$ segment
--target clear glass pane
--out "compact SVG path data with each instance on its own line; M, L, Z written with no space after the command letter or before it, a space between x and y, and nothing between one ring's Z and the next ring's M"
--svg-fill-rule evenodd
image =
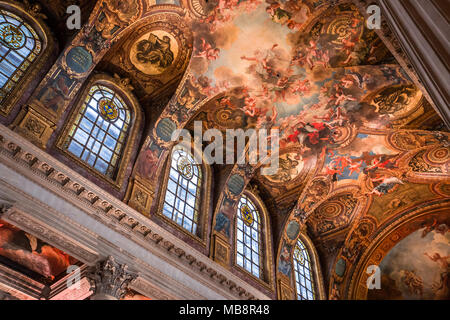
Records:
M174 208L177 209L177 215L171 218L184 228L190 232L195 233L197 228L198 213L195 212L197 211L199 202L197 198L200 188L200 180L194 180L193 170L194 168L192 156L183 149L174 148L174 150L171 156L171 167L169 171L169 177L167 185L167 190L165 197L165 203L170 203L174 200Z
M79 144L74 141L72 141L69 146L68 150L73 154L78 157L80 157L81 153L83 149L83 147Z
M112 129L110 121L112 121L111 111L115 106L110 109L105 109L105 102L108 107L108 99L114 96L121 101L121 99L112 89L99 85L94 85L89 92L89 94L86 98L86 107L81 108L71 131L73 135L68 137L69 146L71 146L71 141L75 141L86 150L80 155L79 152L75 155L79 157L89 165L101 173L110 176L116 172L115 168L119 165L119 161L120 155L114 154L114 150L117 152L123 148L117 148L119 144L117 140L113 136L107 135L105 130L124 136L127 132L122 132L118 129ZM123 109L123 112L129 114L129 109ZM120 106L126 108L125 104L121 102Z
M303 243L299 239L294 250L294 257L293 255L296 283L298 295L298 299L305 300L314 300L314 284L311 280L311 267L308 253Z

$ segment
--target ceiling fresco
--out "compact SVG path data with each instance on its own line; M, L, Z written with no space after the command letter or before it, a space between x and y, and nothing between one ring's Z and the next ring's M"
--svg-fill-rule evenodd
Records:
M74 37L73 48L68 48L46 78L52 92L67 79L55 106L49 106L41 96L35 104L57 120L91 71L111 74L125 82L136 97L146 115L145 130L124 201L153 220L157 209L166 161L175 142L171 141L172 133L184 127L193 132L195 121L201 121L204 130L217 129L224 134L227 129L278 129L280 133L279 169L272 175L263 175L259 169L265 165L248 163L248 153L240 155L245 160L244 164L214 166L211 238L221 240L223 256L216 259L221 264L232 268L233 222L238 202L244 191L251 191L259 196L267 207L271 223L276 280L292 286L292 251L301 232L307 232L318 251L329 298L407 299L448 297L448 270L443 272L449 256L448 217L441 218L450 198L450 134L430 103L402 68L374 30L367 29L366 20L353 1L303 0L159 0L105 1L94 7L87 30ZM0 255L18 263L49 279L58 275L71 258L65 254L0 221ZM387 290L368 293L364 285L365 268L370 262L380 265ZM69 76L60 65L67 64L70 51L86 47L92 59L84 69ZM67 1L60 0L58 7L46 9L61 20L64 14L57 10ZM414 251L415 264L405 263L405 253ZM126 299L146 298L130 290ZM79 1L88 12L87 1Z
M134 28L128 30L126 35L116 43L97 66L97 71L118 73L121 77L129 79L133 88L133 92L143 106L155 106L161 98L167 103L168 97L172 96L188 64L192 51L192 35L185 22L181 17L182 9L171 6L170 10L142 18ZM147 113L148 108L144 108Z
M439 224L437 220L433 220L432 224L409 235L388 252L382 261L380 265L382 271L381 288L381 292L377 291L370 291L368 299L399 300L421 300L425 299L430 300L446 300L450 299L450 283L448 275L448 259L450 256L450 249L448 245L450 238L449 227L446 223Z
M37 280L42 280L48 284L53 282L61 274L66 275L66 271L68 267L77 263L77 260L67 254L30 234L0 219L0 256L23 267L26 275L30 275Z
M369 30L360 11L350 1L230 1L183 1L192 12L187 22L193 34L193 52L184 76L175 94L160 115L144 146L135 174L136 178L153 192L158 189L156 178L161 176L163 162L171 146L170 135L177 128L193 129L194 121L202 121L203 129L278 129L280 133L280 168L273 176L262 176L258 169L262 165L235 165L233 169L225 168L228 178L225 184L221 184L213 222L214 233L232 243L232 234L222 227L232 220L232 210L247 185L257 186L270 211L278 254L292 248L296 236L290 237L285 233L290 222L307 225L308 231L324 258L325 273L332 277L335 260L353 233L360 240L387 221L398 218L402 210L440 198L430 184L448 179L449 144L447 130L422 93L414 84L380 39L375 30ZM146 162L144 154L150 153L156 161ZM355 257L349 254L347 265L355 262ZM276 274L288 277L280 268ZM331 290L335 283L330 280Z

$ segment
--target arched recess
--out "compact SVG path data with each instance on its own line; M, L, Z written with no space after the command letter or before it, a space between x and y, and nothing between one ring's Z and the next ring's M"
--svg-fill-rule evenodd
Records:
M12 74L3 74L0 89L0 115L4 117L8 117L13 109L21 102L26 101L33 89L44 75L45 70L49 67L49 61L55 53L56 45L54 38L49 29L38 14L33 15L34 11L29 6L12 1L0 1L0 28L6 31L9 30L9 37L8 33L4 33L2 50L0 54L1 63L7 63ZM8 45L6 43L11 40L12 34L15 34L16 42ZM15 24L18 28L14 27Z
M171 148L162 172L162 183L157 196L158 201L156 215L160 223L162 222L179 237L205 252L209 244L209 236L211 221L212 170L203 158L199 158L202 153L195 149L194 145L184 141L175 145ZM177 223L176 219L171 219L165 212L166 197L169 190L168 183L171 182L178 186L173 194L175 203L179 197L187 199L180 199L180 202L184 202L183 207L184 209L180 211L180 215L187 216L189 190L191 186L192 179L196 179L196 195L192 194L193 197L198 204L197 209L193 203L192 208L198 215L196 231L194 233L192 227L190 231L184 225L184 221ZM174 154L179 150L187 155L190 159L189 163L178 161L174 164ZM177 176L176 179L171 178L174 172ZM190 172L194 172L194 177L190 177ZM150 212L146 212L146 216L150 216ZM194 167L199 171L196 174ZM147 153L153 152L149 149ZM153 155L148 156L153 158ZM187 186L184 189L183 185Z
M241 196L242 202L243 206L239 206L231 220L233 222L230 226L230 235L233 240L232 254L231 255L232 259L231 264L233 268L237 269L243 278L249 278L255 281L264 287L270 290L274 290L274 273L272 233L269 214L265 205L261 198L247 189ZM246 211L253 205L256 210L259 217L259 221L254 221L253 225L259 224L259 239L258 249L260 257L259 262L260 262L259 269L260 273L259 276L250 270L245 268L243 263L239 262L238 246L241 241L245 247L245 238L246 234L244 230L245 226L240 226L238 222L240 214L241 220L245 225L246 216ZM255 233L256 228L247 228ZM250 251L256 250L250 245ZM241 233L243 237L242 241L239 240ZM249 258L244 256L244 259Z
M119 79L103 74L96 74L89 79L79 93L70 114L58 136L55 146L59 153L57 157L80 173L86 175L93 181L117 196L124 193L131 170L130 163L134 163L138 147L138 142L142 133L143 119L143 114L140 106L134 95L130 92L126 84ZM103 146L107 143L107 138L112 138L115 142L112 148L113 154L108 164L114 166L114 171L104 173L95 168L95 164L88 164L88 159L82 160L83 154L78 155L68 150L71 140L85 118L87 108L97 113L97 119L103 118L101 101L107 101L113 95L118 98L123 106L118 106L129 109L129 122L120 118L120 110L116 120L109 122L103 119L100 125L96 120L88 121L91 132L85 132L89 140L86 144L85 152L91 150L93 154L100 154L102 149L95 151L97 141L91 147L87 147L87 143L94 138ZM125 122L120 130L115 127L120 133L109 135L109 129L115 122ZM106 88L110 91L97 102L93 96L98 90L105 91L100 88ZM95 136L102 135L102 139L93 137L95 131ZM74 162L79 165L73 167Z
M347 289L345 298L355 300L367 300L369 291L367 283L370 275L374 272L367 272L369 266L380 266L380 278L381 289L377 290L373 289L375 294L371 297L378 299L384 294L385 296L381 299L401 299L401 295L396 297L391 295L394 291L397 294L401 293L391 281L386 281L388 278L384 272L383 261L390 252L403 240L407 238L411 241L415 241L416 245L412 248L409 244L409 249L419 250L424 249L420 254L420 259L423 255L424 260L419 262L430 267L434 262L437 268L426 270L426 273L438 273L439 268L437 265L440 261L433 261L426 256L425 253L433 255L435 251L430 252L426 251L433 248L430 244L435 240L431 239L439 235L445 238L449 231L450 219L450 202L448 198L446 200L434 201L426 205L418 206L409 210L392 223L379 230L350 273L342 287ZM413 292L419 295L430 288L432 284L425 281L422 286L417 287L418 292ZM415 270L411 269L406 271L415 273L409 275L414 278L423 276L424 270ZM418 243L417 238L428 242L428 246L426 250ZM449 288L447 287L447 297L434 297L432 298L449 299ZM412 268L415 263L411 262L409 267ZM429 240L423 240L427 235ZM450 249L447 241L447 251ZM448 270L444 270L447 274L448 279ZM408 272L403 275L408 276Z
M298 240L299 241L304 244L310 259L310 264L313 277L313 282L315 294L315 300L325 300L326 296L323 277L321 269L319 256L315 247L312 241L306 233L306 229L300 232L300 228L292 227L298 231L298 236L291 238L295 240L284 240L280 249L279 259L277 261L277 287L278 299L283 300L297 300L296 274L294 264L295 263L294 258L295 249Z
M156 212L158 205L158 201L154 201L161 190L161 185L162 174L169 152L176 142L171 139L173 134L179 129L183 129L189 121L196 113L200 109L208 102L215 99L214 97L208 99L202 95L197 96L191 89L190 77L188 70L184 75L174 95L159 117L147 136L141 148L133 170L133 175L132 182L128 188L125 200L130 206L145 215ZM148 157L151 152L159 160L153 161ZM178 134L175 140L179 138L180 132Z

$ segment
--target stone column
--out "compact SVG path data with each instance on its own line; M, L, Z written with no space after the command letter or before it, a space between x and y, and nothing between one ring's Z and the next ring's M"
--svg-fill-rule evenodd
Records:
M430 96L436 110L441 116L448 127L450 128L450 110L448 107L450 104L450 84L449 69L450 49L448 39L450 28L448 21L450 19L449 0L376 0L382 9L384 17L418 75L420 80Z
M113 257L109 256L105 261L99 262L96 265L87 276L91 284L91 288L94 292L90 299L93 300L119 300L124 296L129 283L137 277L137 274L131 273L127 271L127 265L117 263Z

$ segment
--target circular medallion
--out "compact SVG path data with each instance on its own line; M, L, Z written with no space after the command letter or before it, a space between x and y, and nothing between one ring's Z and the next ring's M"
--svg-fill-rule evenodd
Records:
M245 204L240 208L241 216L245 224L250 227L252 226L254 222L254 218L252 212L252 210Z
M84 47L79 46L77 47L73 47L68 53L66 57L66 62L69 68L75 72L81 74L87 72L93 64L93 58L91 53Z
M240 195L244 188L245 184L244 178L241 176L237 174L235 174L231 176L228 182L228 187L231 193L236 196Z
M297 248L297 250L295 250L295 254L294 252L297 261L298 261L299 264L303 266L305 263L305 258L301 249Z
M5 45L11 49L16 50L21 48L25 45L26 41L26 37L20 28L10 23L6 22L0 24L0 38Z
M327 30L327 33L332 35L337 36L335 40L332 41L334 44L341 45L343 40L351 38L354 35L362 36L364 29L364 21L363 17L339 16L329 23Z
M179 47L176 38L171 34L162 30L155 30L144 34L135 41L130 51L130 60L134 67L146 75L158 75L162 73L172 66L178 57Z
M172 133L177 129L177 124L169 118L164 118L157 124L156 128L156 132L159 138L161 138L164 142L168 142L171 141L172 137Z
M441 146L434 148L426 153L424 157L427 160L434 164L436 164L440 165L448 163L448 162L450 158L450 148Z
M298 222L294 220L290 221L287 227L286 232L287 235L290 240L295 240L297 237L300 231L300 226Z
M110 121L115 121L118 117L119 111L118 113L118 108L111 100L105 99L101 99L103 100L100 100L98 105L99 111L101 115L105 120Z
M183 156L182 156L178 159L177 164L177 168L180 174L187 180L191 180L193 176L194 173L194 169L193 165L190 160L187 157Z

